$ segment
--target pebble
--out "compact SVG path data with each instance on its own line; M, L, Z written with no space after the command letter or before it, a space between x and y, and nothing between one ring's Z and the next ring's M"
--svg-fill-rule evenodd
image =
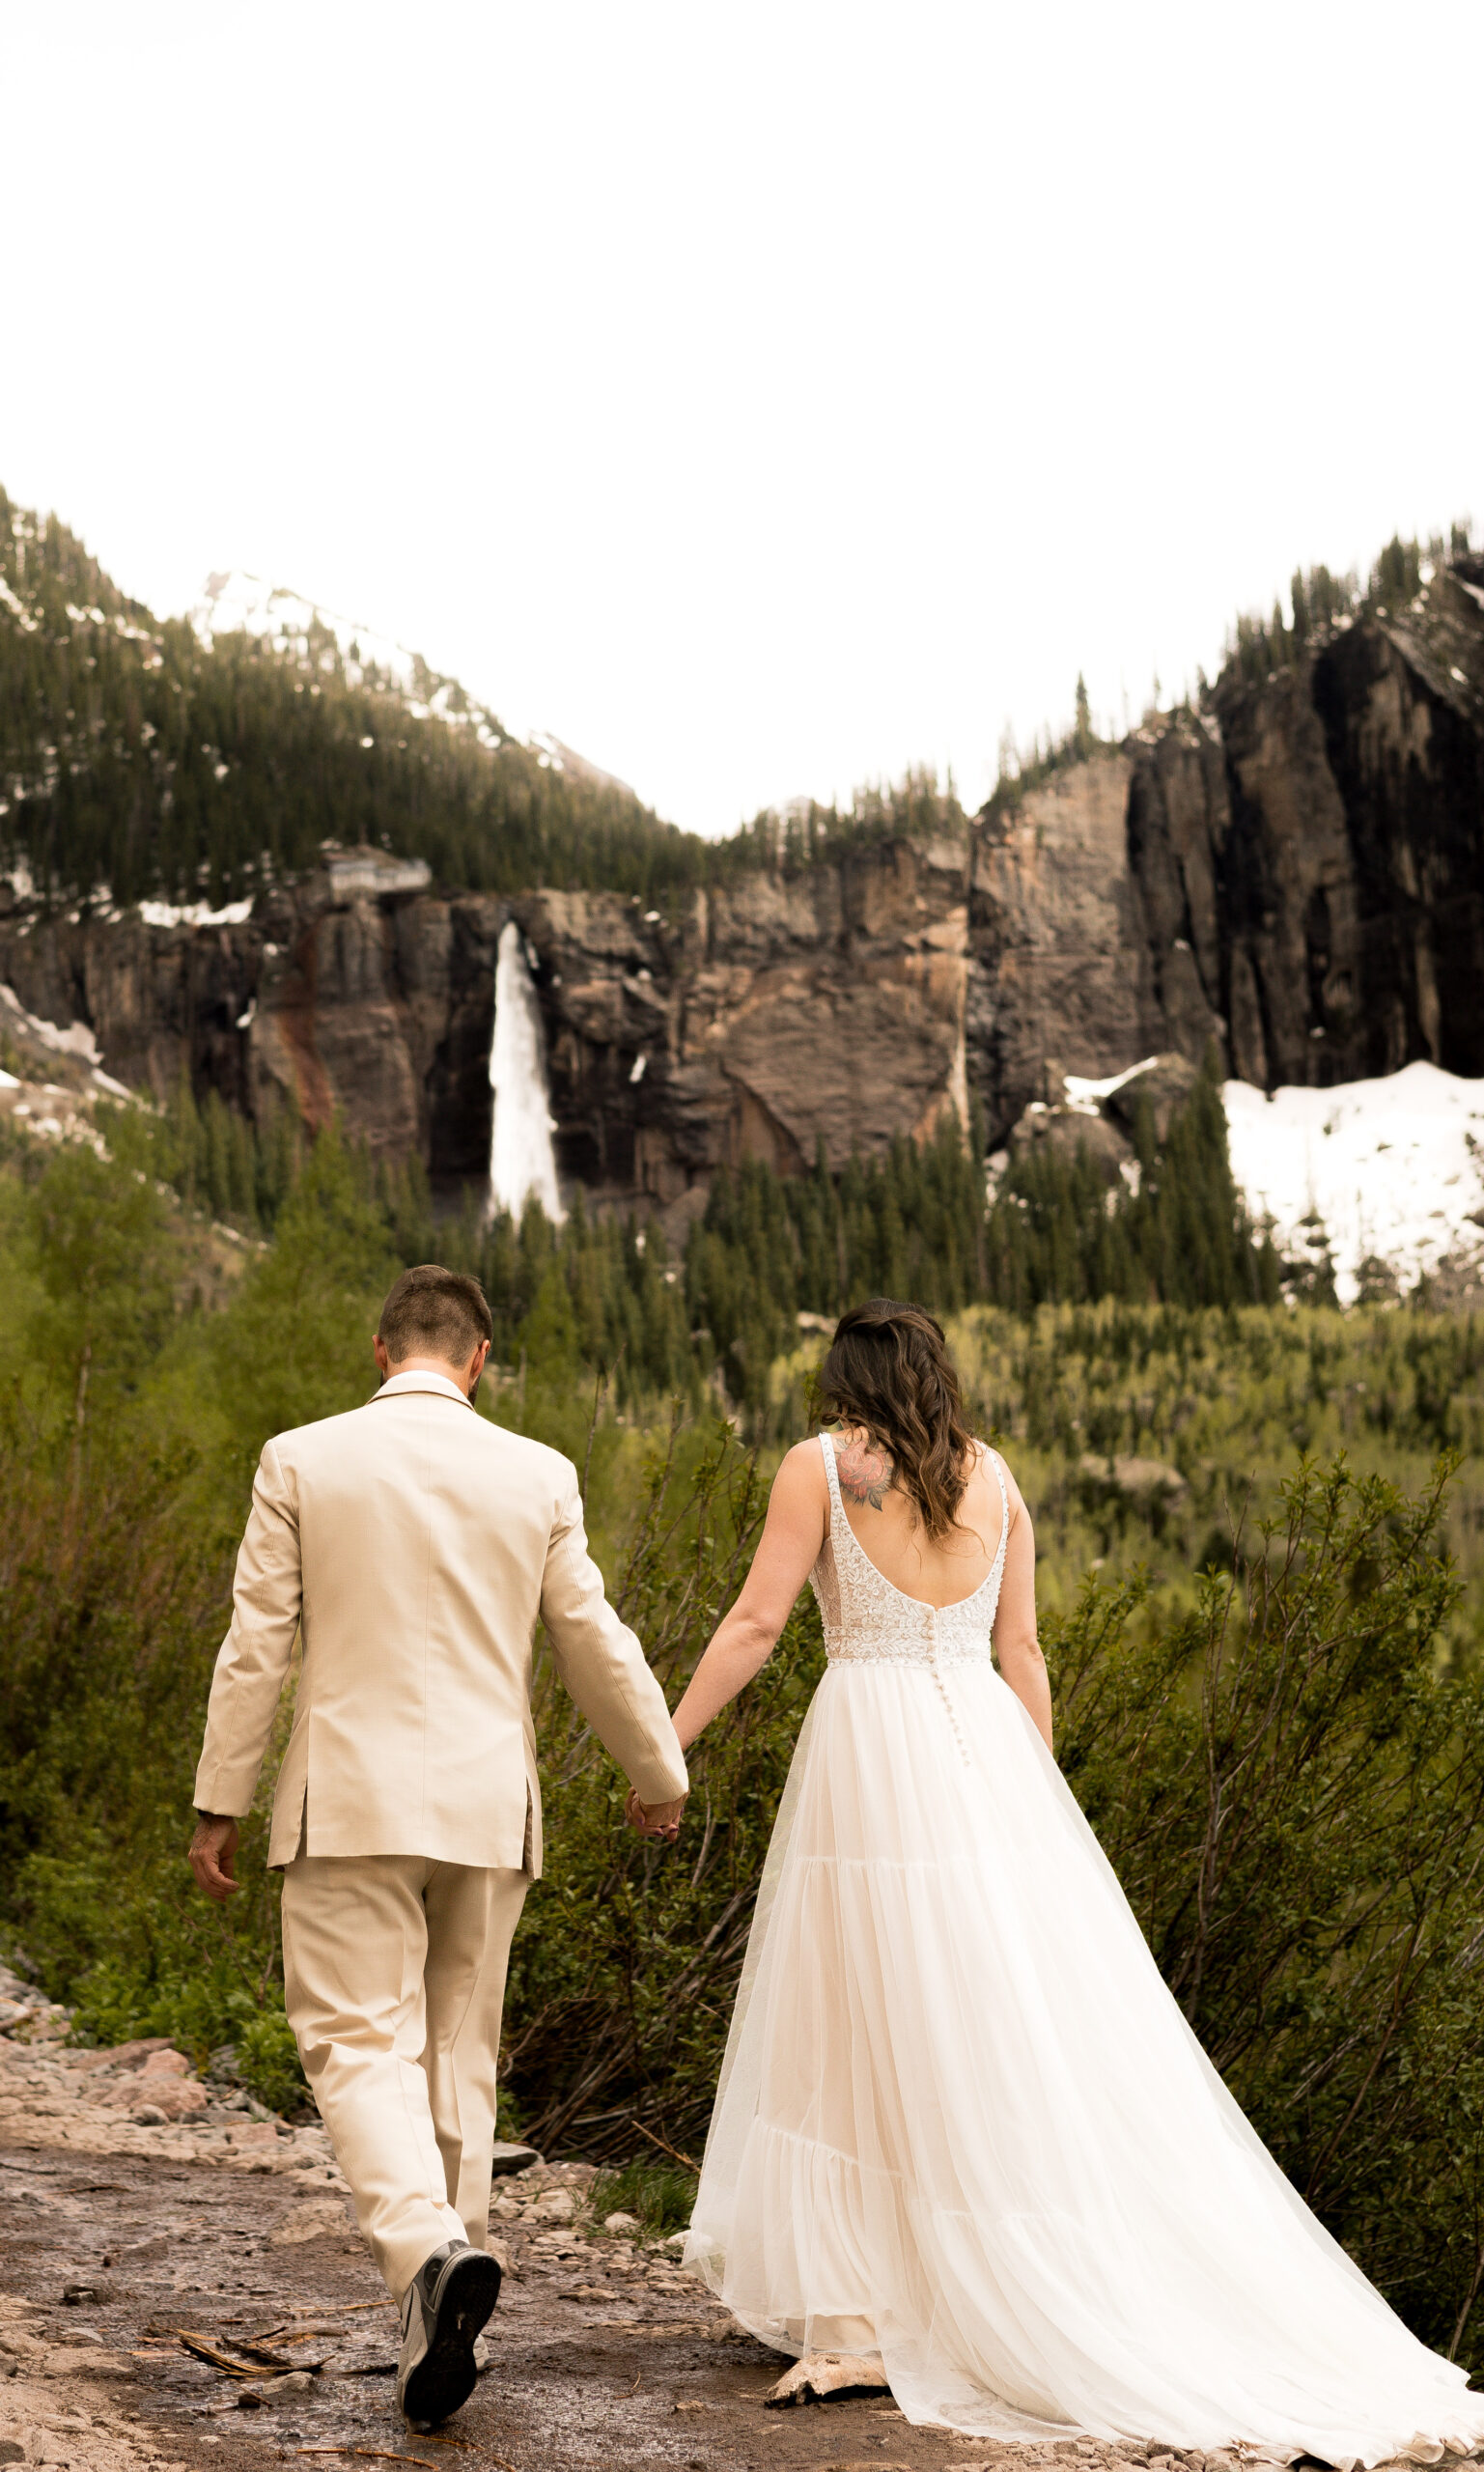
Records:
M345 2201L334 2194L314 2198L291 2209L269 2235L270 2246L277 2247L295 2245L332 2233L345 2233L350 2229L350 2222Z
M559 2187L547 2191L526 2209L527 2215L546 2222L572 2222L577 2211L576 2202L571 2189Z
M246 2383L239 2388L236 2399L238 2407L251 2409L287 2399L303 2396L311 2392L316 2381L308 2372L294 2371L263 2380Z

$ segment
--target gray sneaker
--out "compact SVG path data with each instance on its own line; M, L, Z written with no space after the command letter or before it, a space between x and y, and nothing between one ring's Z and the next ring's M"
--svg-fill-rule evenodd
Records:
M444 2421L467 2400L476 2383L475 2342L496 2304L501 2279L499 2264L486 2252L457 2239L440 2246L424 2261L404 2298L397 2389L399 2404L412 2429L430 2429Z

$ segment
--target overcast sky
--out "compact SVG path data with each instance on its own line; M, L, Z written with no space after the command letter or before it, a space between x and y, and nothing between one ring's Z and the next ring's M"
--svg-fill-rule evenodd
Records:
M421 648L518 727L549 727L685 825L720 832L765 804L949 762L972 803L992 786L1000 733L1068 720L1079 666L1098 718L1115 721L1214 666L1237 608L1270 604L1296 563L1365 564L1386 536L1484 516L1484 342L1478 149L1484 14L1476 0L1043 5L695 1L405 7L0 0L5 320L0 353L0 483L77 528L122 584L165 612L191 604L209 569L242 566Z

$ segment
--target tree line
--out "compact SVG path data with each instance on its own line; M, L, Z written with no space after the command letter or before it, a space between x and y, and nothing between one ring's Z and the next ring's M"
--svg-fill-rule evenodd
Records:
M608 1374L620 1398L676 1390L694 1399L710 1387L762 1430L769 1424L774 1365L799 1344L799 1315L832 1318L871 1292L911 1296L941 1314L985 1302L1022 1314L1044 1304L1118 1300L1196 1307L1276 1301L1285 1273L1268 1234L1254 1227L1231 1173L1218 1063L1214 1055L1160 1140L1147 1103L1134 1114L1133 1174L1109 1188L1087 1151L1038 1149L1012 1161L988 1191L980 1123L946 1119L931 1141L897 1140L884 1156L830 1170L822 1152L811 1174L785 1178L756 1159L716 1174L704 1214L673 1257L658 1222L591 1212L580 1197L559 1227L537 1205L489 1218L473 1193L457 1216L436 1220L421 1165L361 1162L358 1172L402 1261L441 1258L481 1278L495 1320L495 1356L517 1381L555 1384L581 1369ZM254 1232L271 1227L306 1154L303 1130L284 1111L253 1129L211 1093L199 1109L183 1084L154 1133L159 1174L185 1199Z

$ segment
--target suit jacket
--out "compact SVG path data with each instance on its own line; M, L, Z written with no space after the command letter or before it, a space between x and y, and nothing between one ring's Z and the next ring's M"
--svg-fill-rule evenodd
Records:
M268 1861L282 1867L301 1849L315 1857L405 1853L462 1865L541 1870L541 1807L530 1697L534 1628L543 1619L559 1676L599 1737L648 1803L684 1793L687 1772L660 1689L634 1637L606 1603L602 1577L588 1553L575 1469L560 1453L481 1419L450 1380L424 1372L395 1375L365 1407L279 1435L264 1447L236 1573L233 1619L216 1663L194 1797L199 1810L239 1815L249 1811L299 1626L304 1651L294 1722L275 1794Z

